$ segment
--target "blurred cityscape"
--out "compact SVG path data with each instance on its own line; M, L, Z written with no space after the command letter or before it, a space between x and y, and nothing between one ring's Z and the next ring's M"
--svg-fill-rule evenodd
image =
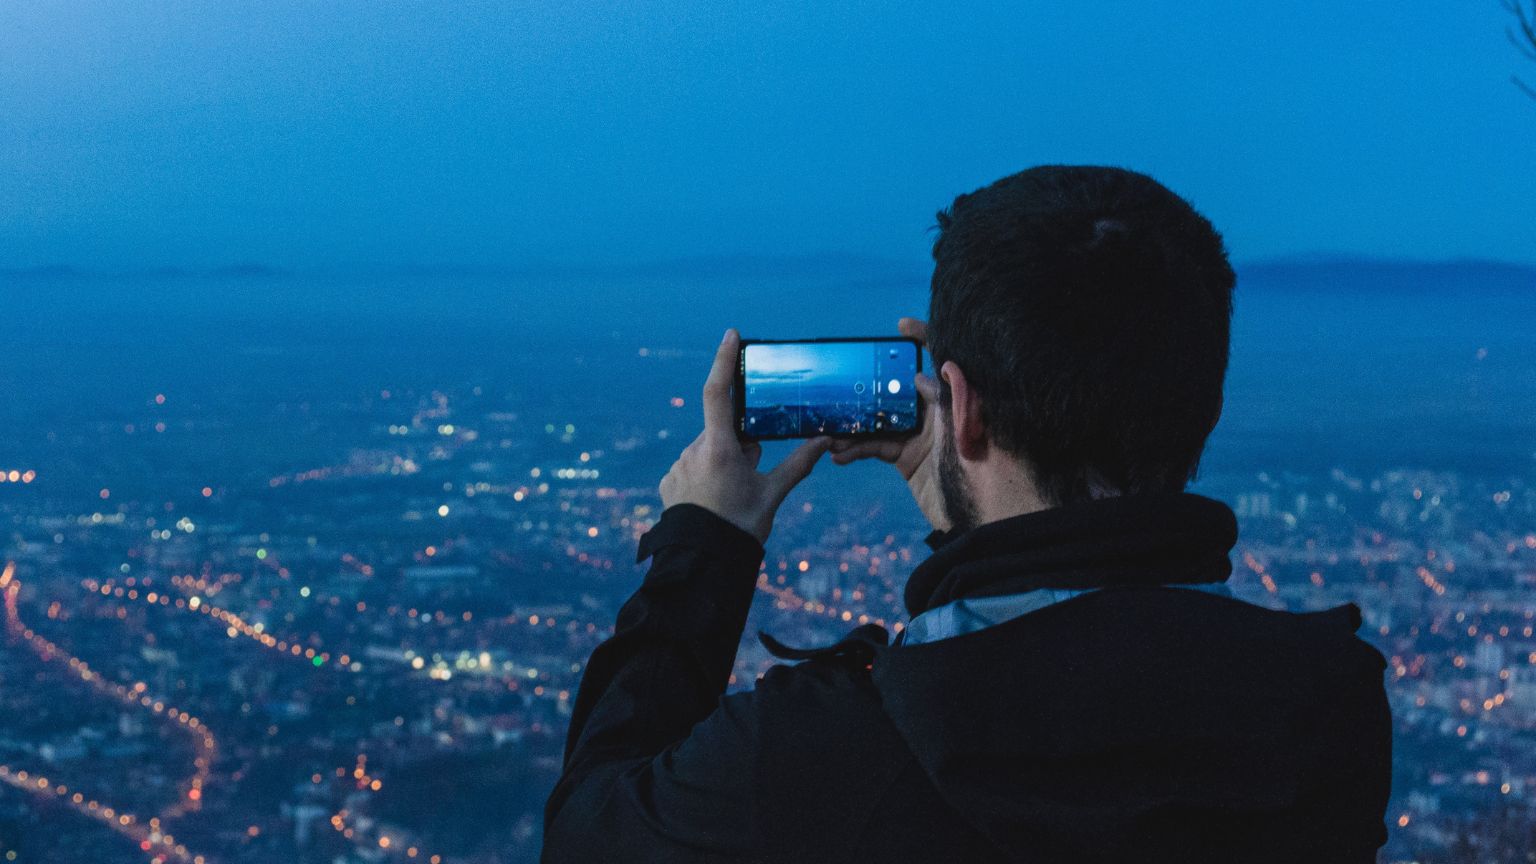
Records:
M584 662L639 579L635 541L660 516L655 484L700 425L696 393L709 352L644 346L612 355L606 369L669 369L622 404L486 383L298 384L280 398L246 384L191 381L195 364L167 366L91 406L63 408L43 397L18 407L28 382L11 381L0 481L0 600L0 857L24 863L81 861L504 864L537 860L542 804L558 773L564 730ZM1231 585L1244 600L1303 611L1353 601L1364 611L1363 635L1384 653L1397 733L1387 861L1517 861L1536 853L1536 472L1267 465L1262 447L1243 459L1215 458L1196 489L1232 504L1242 524ZM739 653L733 686L746 687L771 664L754 637L761 628L792 644L817 644L870 620L899 631L901 585L924 555L926 527L885 466L836 467L825 461L782 510L758 579L759 595Z

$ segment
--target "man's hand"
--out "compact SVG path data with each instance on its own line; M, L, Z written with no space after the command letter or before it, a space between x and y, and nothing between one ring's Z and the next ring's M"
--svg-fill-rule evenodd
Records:
M807 440L771 471L761 474L757 469L762 453L760 443L738 439L734 424L734 409L730 393L739 350L739 335L734 328L726 331L703 389L704 430L684 451L661 481L659 489L664 509L678 503L692 503L704 507L751 534L765 544L777 509L792 488L806 478L832 439L822 436Z
M832 443L833 462L842 465L866 458L877 458L895 465L907 483L921 511L933 527L940 530L947 530L952 526L945 511L938 481L936 459L931 457L936 428L940 421L937 383L932 377L919 373L916 378L917 389L925 403L923 424L920 432L902 439L851 440L839 439ZM917 319L905 317L899 320L899 333L922 342L926 342L926 323Z

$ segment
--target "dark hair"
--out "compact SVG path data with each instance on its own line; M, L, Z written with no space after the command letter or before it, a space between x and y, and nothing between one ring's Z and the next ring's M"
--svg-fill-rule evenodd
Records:
M1125 494L1181 490L1194 476L1207 438L1220 415L1235 278L1219 233L1187 202L1148 176L1118 168L1040 165L959 197L938 215L927 341L936 369L953 360L982 398L984 420L994 444L1026 460L1047 500L1055 505L1088 499L1096 482ZM940 406L949 411L952 394L941 380Z

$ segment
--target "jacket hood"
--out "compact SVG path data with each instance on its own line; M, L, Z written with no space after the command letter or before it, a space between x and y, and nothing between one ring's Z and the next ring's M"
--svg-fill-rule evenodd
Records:
M963 533L933 532L928 541L937 551L913 570L903 596L911 617L960 597L1013 593L1040 588L1081 589L1117 585L1222 582L1231 574L1229 552L1236 541L1238 524L1230 508L1216 500L1185 492L1112 497L1043 510L988 523Z

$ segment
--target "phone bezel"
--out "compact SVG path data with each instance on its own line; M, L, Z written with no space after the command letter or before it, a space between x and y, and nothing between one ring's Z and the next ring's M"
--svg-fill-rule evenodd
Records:
M738 348L733 386L734 425L739 436L755 441L774 440L801 440L816 436L794 435L751 435L745 429L745 401L744 370L746 346L754 344L804 344L827 343L902 342L913 344L916 350L915 375L923 372L923 343L916 338L898 335L893 336L845 337L821 337L802 339L741 339ZM923 395L918 390L916 402L916 423L912 429L899 431L873 431L846 433L827 433L832 437L843 439L897 439L909 437L922 431L926 413Z

